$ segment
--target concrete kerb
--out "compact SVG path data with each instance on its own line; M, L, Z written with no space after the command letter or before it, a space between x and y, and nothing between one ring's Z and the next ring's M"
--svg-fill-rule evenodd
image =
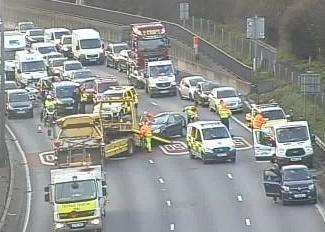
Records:
M27 187L26 192L27 190L26 199L27 197L26 206L24 221L23 228L22 232L26 232L29 220L31 205L31 195L32 193L31 180L29 168L26 157L25 153L22 148L20 144L15 135L11 129L8 125L6 125L6 129L9 133L13 139L18 150L20 154L23 161L23 164L25 168L26 183ZM9 204L10 206L10 201Z
M7 217L11 201L13 193L13 186L15 175L13 166L11 161L9 157L10 175L10 179L8 188L7 193L5 207L2 215L0 221L0 232L2 231L4 224L5 226L5 221Z

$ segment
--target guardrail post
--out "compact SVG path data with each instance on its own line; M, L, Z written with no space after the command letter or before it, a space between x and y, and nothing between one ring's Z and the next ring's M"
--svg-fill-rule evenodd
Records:
M221 31L221 42L223 48L224 42L224 30L222 26Z
M200 34L202 37L203 33L203 18L200 18Z

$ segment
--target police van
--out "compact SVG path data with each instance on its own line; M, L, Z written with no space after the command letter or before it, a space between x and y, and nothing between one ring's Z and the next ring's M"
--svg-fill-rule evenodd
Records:
M191 123L187 125L187 143L189 151L189 155L192 159L196 158L200 158L205 165L211 161L229 161L235 163L236 161L236 150L235 145L231 136L228 129L219 121L196 121L198 122Z
M15 77L17 81L18 82L24 85L28 85L30 83L36 83L38 82L40 78L47 77L47 72L43 58L39 53L25 50L24 51L20 51L16 52L15 59L16 64L15 73Z

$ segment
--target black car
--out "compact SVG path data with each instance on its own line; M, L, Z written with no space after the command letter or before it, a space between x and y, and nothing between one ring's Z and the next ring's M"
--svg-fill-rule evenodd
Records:
M6 109L6 113L8 118L18 117L23 116L27 116L28 118L32 118L33 116L33 107L32 102L29 97L29 95L27 91L23 89L13 89L11 90L7 90L6 95L7 100Z
M53 96L57 103L57 111L58 115L72 114L77 113L78 106L77 101L78 84L70 81L63 81L59 82L53 83Z
M186 121L185 119L181 114L172 112L166 112L155 115L152 123L152 130L153 134L155 134L159 136L166 137L183 136L185 135L185 131Z
M194 91L194 95L193 97L195 102L196 102L201 105L208 105L209 103L209 95L212 90L219 87L219 85L211 81L206 81L202 82L199 82L196 87Z
M283 206L291 202L309 202L315 204L317 201L317 191L315 183L314 178L311 174L309 169L304 165L287 165L289 166L284 166L280 169L273 169L265 170L263 174L263 181L265 192L267 197L278 197L282 200Z

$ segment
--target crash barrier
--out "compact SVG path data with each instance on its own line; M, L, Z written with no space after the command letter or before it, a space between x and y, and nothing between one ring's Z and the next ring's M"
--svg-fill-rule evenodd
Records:
M118 25L129 25L133 23L143 23L155 21L155 19L120 12L87 6L82 6L65 2L50 0L49 1L37 0L29 1L26 7L28 8L43 9L41 11L45 9L62 14L72 15L90 19L96 19L96 21L105 22ZM251 80L253 73L252 68L242 63L229 55L209 42L201 38L199 53L205 54L207 56L215 62L221 65L226 69L231 71L239 77L248 81ZM188 46L193 47L193 37L197 35L186 28L172 22L162 21L164 22L169 35L179 41L180 41ZM14 0L9 2L11 6L15 6L22 7L22 2L20 1Z
M6 13L6 27L13 30L16 22L29 20L42 27L66 27L70 29L83 28L96 28L100 33L105 41L113 41L111 42L119 41L123 33L120 32L124 30L123 26L111 24L95 20L82 18L64 14L60 14L45 10L39 11L38 9L11 7L13 6L7 6ZM205 76L209 79L224 85L229 85L237 89L246 94L250 92L251 87L250 83L242 80L226 72L217 65L213 63L210 59L205 56L201 55L199 60L197 60L192 48L176 40L172 39L171 42L171 55L175 63L175 66L180 70Z

